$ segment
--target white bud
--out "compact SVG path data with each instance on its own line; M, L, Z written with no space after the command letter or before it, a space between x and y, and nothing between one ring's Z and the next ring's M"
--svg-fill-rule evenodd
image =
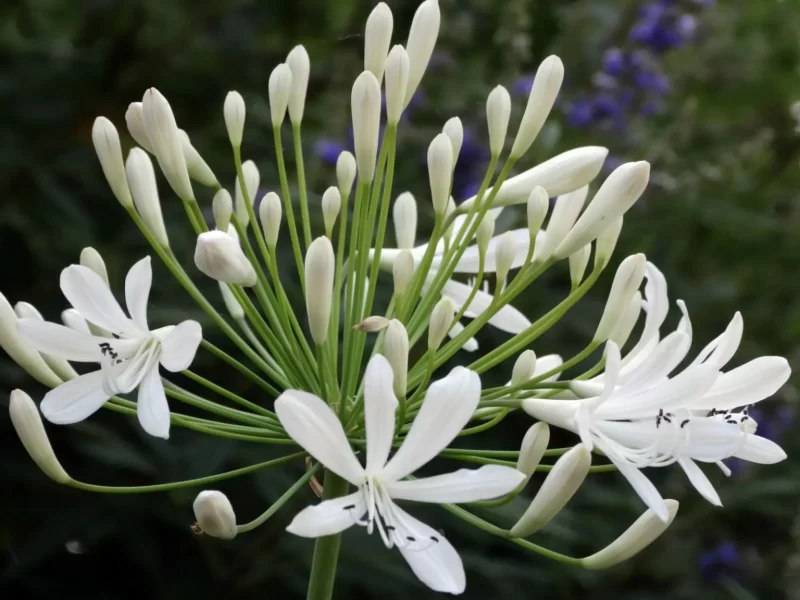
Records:
M650 164L644 160L634 163L626 163L614 170L602 185L581 217L555 251L555 257L560 258L568 256L579 248L593 241L608 227L632 207L644 191L649 180Z
M453 321L455 314L455 306L449 297L443 296L433 308L430 319L428 333L428 349L433 350L438 349L443 340L453 325Z
M227 231L230 224L231 217L233 212L233 202L230 193L222 187L217 192L214 197L212 203L212 209L214 217L216 229L223 231Z
M127 126L129 133L136 143L147 151L154 154L153 147L149 139L145 128L141 102L132 102L128 108L125 116Z
M617 344L620 348L624 346L630 335L640 315L642 308L642 297L641 293L637 291L631 299L627 308L612 330L609 336L609 340Z
M543 457L549 443L550 436L550 432L548 424L544 422L538 422L529 428L522 441L517 462L516 469L530 478L532 476Z
M393 221L395 232L397 247L403 249L410 249L414 247L416 240L417 218L417 204L413 195L409 192L403 192L396 198L393 210Z
M646 260L644 254L637 254L628 257L620 263L614 278L604 311L592 341L603 342L607 340L622 316L624 312L628 310L631 298L638 290L642 283L645 274Z
M63 311L61 314L62 321L65 326L82 333L91 334L91 331L87 322L85 319L77 310L71 308Z
M486 212L477 229L476 238L479 254L485 257L491 240L494 234L495 226L495 216L490 212Z
M453 169L453 148L449 137L444 134L438 134L433 140L429 146L427 154L427 161L432 203L435 212L440 215L445 213L450 195L450 187Z
M584 187L570 193L561 195L557 198L546 229L546 236L543 244L537 248L537 261L543 262L551 258L555 249L568 233L575 223L588 195L588 187Z
M273 192L268 192L261 201L259 211L260 219L266 242L269 248L274 250L278 240L282 216L282 208L281 201L277 194Z
M281 63L273 69L268 83L271 120L273 127L280 127L285 118L286 113L292 88L292 72L289 66L285 63Z
M108 286L109 280L106 266L104 260L98 251L92 247L86 247L81 251L79 261L80 265L84 266L90 269L102 278Z
M46 475L55 481L62 484L69 483L71 479L59 462L53 450L43 424L40 413L32 399L22 390L16 389L11 392L10 396L9 413L14 428L29 455Z
M182 149L188 172L190 177L202 185L213 188L220 187L217 179L211 169L196 149L192 145L188 135L185 131L179 130L182 145Z
M650 508L638 518L628 529L606 548L592 555L581 560L581 566L592 570L609 568L627 560L640 552L654 541L669 527L677 513L679 506L678 501L666 498L665 502L668 513L668 518L666 522L661 520Z
M130 208L133 203L125 174L122 152L118 132L112 123L104 117L97 117L92 128L92 138L94 147L107 181L114 195L123 207Z
M581 282L591 255L591 244L588 244L569 256L569 263L571 283L572 287L577 287Z
M360 323L354 326L353 329L370 333L378 332L387 328L390 322L389 320L381 316L369 316Z
M183 200L187 201L195 199L193 193L177 124L171 108L165 97L153 87L145 92L142 104L143 119L147 136L160 167L173 191Z
M245 315L244 310L226 283L218 282L223 301L229 313L234 319L239 320L243 319Z
M414 271L414 259L411 250L402 250L397 256L392 266L394 283L394 294L400 296L405 293L412 279Z
M246 109L243 97L236 91L230 91L226 96L223 108L224 119L229 139L233 148L238 148L241 146L246 115Z
M463 144L464 134L463 126L461 120L457 117L453 117L446 122L443 128L443 132L451 141L453 149L453 159L454 167L457 162Z
M232 506L228 498L220 491L204 490L198 494L193 504L193 509L197 525L202 533L221 539L233 539L237 533L236 517Z
M150 233L161 246L168 247L169 241L163 218L157 186L155 172L150 158L145 151L139 148L133 148L129 153L126 163L127 177L137 212Z
M516 237L513 232L510 231L503 234L498 241L495 260L497 281L501 282L505 280L514 262L516 256L518 244Z
M335 258L332 244L327 237L322 236L315 239L308 248L305 259L305 285L306 305L311 335L314 341L318 344L324 343L327 337L331 310L335 265Z
M538 234L545 219L549 208L549 199L546 190L540 186L536 186L532 191L527 202L527 221L531 242L535 241L537 234Z
M286 59L286 63L290 68L292 77L291 91L289 97L288 108L291 124L298 125L302 122L310 73L310 61L309 56L303 45L296 45L289 53Z
M252 160L247 160L242 165L242 178L244 179L246 196L241 186L240 179L237 177L235 184L235 212L237 220L242 227L247 227L250 221L250 219L247 202L253 207L260 182L260 174L258 168Z
M400 45L394 45L386 61L385 76L386 111L388 125L396 125L399 121L404 108L404 100L409 74L409 59L406 50Z
M595 246L595 254L594 263L595 267L605 266L613 253L620 235L624 220L623 216L611 222L602 232L598 237Z
M79 375L67 360L56 356L52 356L41 352L40 354L45 362L59 378L65 381L78 377ZM31 319L41 321L45 320L41 314L32 304L25 302L18 302L14 307L14 311L19 319Z
M512 371L511 384L515 386L529 381L535 372L536 364L536 354L531 350L526 350L520 354L513 367Z
M591 453L582 445L577 445L561 457L555 463L527 510L511 530L511 536L516 537L526 537L541 529L555 517L573 496L585 479L591 465Z
M254 268L243 252L237 239L223 231L213 230L199 234L197 240L194 257L195 264L200 271L211 278L225 283L241 285L251 287L256 284L257 278Z
M519 129L510 154L511 158L519 158L528 150L538 135L554 104L563 81L564 73L564 65L558 56L551 55L541 63L536 73L524 114L521 120Z
M323 194L321 203L326 235L330 238L332 234L333 228L341 208L341 196L338 188L331 186Z
M351 104L354 144L358 175L361 182L371 182L374 176L375 166L377 155L379 136L381 104L381 95L379 83L371 72L365 71L360 74L354 83L351 94Z
M394 391L397 397L404 398L406 394L408 365L409 343L408 335L406 329L400 321L396 319L391 319L387 327L384 339L383 354L387 359L392 368L394 379Z
M4 295L0 294L0 347L22 368L39 382L51 388L57 387L63 382L46 363L39 353L20 335L17 325L18 321L16 313Z
M503 86L497 85L488 96L486 107L487 123L491 154L496 157L500 154L505 143L511 110L511 100L509 92Z
M426 0L420 4L414 15L410 29L406 47L409 56L410 68L408 84L406 92L404 105L408 106L422 79L433 52L439 32L441 18L438 0Z
M349 151L342 151L337 160L336 166L337 184L342 197L349 197L355 179L357 168L355 158Z
M372 73L380 83L384 73L384 67L387 60L387 54L389 50L393 28L393 15L388 5L381 1L372 11L367 19L365 31L364 70ZM405 86L401 92L402 96L398 102L403 103L405 92Z

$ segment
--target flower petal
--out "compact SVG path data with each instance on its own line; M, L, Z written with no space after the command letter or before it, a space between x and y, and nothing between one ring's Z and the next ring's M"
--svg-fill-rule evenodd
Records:
M393 372L391 366L386 358L377 353L369 362L364 377L364 404L367 446L367 456L366 469L368 473L372 473L380 469L386 464L394 437L395 421L395 413L398 403L393 390Z
M150 435L165 439L169 439L170 419L170 413L163 385L159 373L157 364L154 364L145 375L139 385L137 408L137 415L141 426Z
M136 325L138 327L144 331L148 331L147 316L147 305L152 282L152 275L151 258L148 256L135 263L128 272L125 283L126 304L131 318Z
M745 443L742 448L732 455L733 456L747 461L759 464L774 464L782 461L787 458L786 452L776 443L766 438L755 435L748 435Z
M692 460L688 458L680 458L678 462L681 466L695 489L706 499L715 506L722 506L721 501L713 485L697 464Z
M385 484L386 489L392 499L437 503L459 503L486 500L499 497L512 491L525 479L525 475L514 468L496 465L487 465L476 469L461 469L451 473L412 480L395 481Z
M701 398L692 403L691 408L706 409L729 410L755 403L772 395L787 381L791 373L791 369L785 358L774 356L758 357L746 363L719 376L709 391Z
M348 442L342 425L335 413L324 401L312 394L297 390L287 390L275 402L275 411L284 429L297 443L328 468L354 485L360 486L364 481L364 470L359 463Z
M44 397L40 406L42 413L50 422L58 424L70 424L82 421L101 408L110 396L103 388L103 371L95 371L70 380L48 392Z
M663 498L650 480L637 468L617 458L613 451L604 443L598 440L596 444L612 461L617 467L619 471L626 479L643 501L662 521L666 522L669 518L669 512Z
M383 481L400 480L431 460L454 439L471 417L477 407L480 398L481 384L478 373L462 367L456 367L446 377L435 382L429 386L419 411L401 447L384 468Z
M520 333L530 326L531 322L518 310L509 305L505 305L489 319L489 323L501 330L514 334ZM469 298L473 290L473 286L452 280L448 280L442 288L442 295L450 298L456 306L457 311L461 309ZM466 316L474 318L481 314L489 308L493 301L492 295L479 289L476 293L465 312Z
M743 320L741 315L738 311L732 319L725 331L719 336L705 347L697 356L693 364L705 362L714 363L718 368L722 368L733 356L738 348L742 338L743 330Z
M161 365L170 372L179 372L187 369L193 361L202 338L202 328L198 322L191 320L186 320L174 327L161 343L161 354L159 358Z
M336 534L351 526L362 517L366 510L366 505L364 494L360 490L352 494L338 498L324 501L316 505L307 507L297 514L286 529L290 533L303 537L312 538Z
M562 365L564 360L558 355L552 354L543 356L537 358L534 372L531 378L536 378ZM558 373L544 380L545 381L554 381L558 379L561 373Z
M474 337L469 339L462 345L462 349L466 351L471 352L477 351L479 347L477 341ZM464 326L459 322L455 322L451 328L448 332L448 335L451 339L454 338L464 330Z
M102 278L89 268L79 265L71 265L62 271L60 281L62 291L69 302L86 320L102 328L114 333L138 333L134 324L125 314L106 283Z
M523 265L528 253L530 244L530 235L527 228L510 230L516 243L515 255L510 268L515 270ZM480 255L477 245L473 245L466 248L462 256L455 267L454 272L459 273L477 273L479 269ZM492 237L487 247L484 268L484 273L494 273L496 269L496 253L501 235ZM435 264L436 267L441 261L441 257Z
M61 325L36 319L24 318L17 322L18 330L21 336L37 350L46 354L78 362L100 362L102 358L100 344L108 342L108 339L77 331Z

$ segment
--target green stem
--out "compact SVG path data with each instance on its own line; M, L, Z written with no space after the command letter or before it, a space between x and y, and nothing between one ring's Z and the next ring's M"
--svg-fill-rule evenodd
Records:
M282 495L263 513L255 519L247 523L237 526L237 534L246 533L258 527L267 521L276 512L303 486L304 486L320 467L319 462L310 469Z
M328 600L332 598L341 539L341 533L317 538L315 545L307 594L307 600ZM338 498L346 494L348 487L348 482L327 469L325 473L323 500Z
M312 236L310 225L304 165L300 123L292 126L295 155L300 202L301 216L305 245L306 249L311 244Z

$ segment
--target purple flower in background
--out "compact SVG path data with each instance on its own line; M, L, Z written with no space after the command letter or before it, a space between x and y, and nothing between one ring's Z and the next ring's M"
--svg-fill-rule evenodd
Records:
M512 89L512 94L517 95L524 96L529 94L532 88L533 82L533 76L527 75L521 77L513 84Z
M335 165L340 153L348 149L347 147L339 141L327 138L320 138L313 143L313 153L321 159L325 163L331 165Z
M625 68L626 60L624 52L619 48L610 48L605 53L603 57L603 70L609 75L617 76L621 74Z
M697 561L703 578L707 581L716 581L723 577L740 578L742 573L741 564L741 555L735 544L730 541L722 543L713 549L702 553Z
M590 124L594 118L594 110L593 103L590 101L579 99L570 103L567 110L569 123L576 127L584 127Z

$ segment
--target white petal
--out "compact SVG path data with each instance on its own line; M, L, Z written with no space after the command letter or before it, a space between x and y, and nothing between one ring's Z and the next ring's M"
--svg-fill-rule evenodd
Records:
M666 522L669 518L669 512L663 498L650 480L637 468L628 464L621 460L616 460L609 454L608 449L598 441L597 445L614 463L620 472L626 479L643 501L661 520Z
M108 339L77 331L57 324L36 319L25 318L18 321L17 325L20 335L38 351L54 356L77 362L100 362L102 356L99 344L109 342Z
M336 534L353 525L355 521L361 518L366 510L366 505L363 493L360 490L352 494L338 498L324 501L319 504L307 507L297 514L287 528L287 531L298 536L312 538Z
M724 332L718 337L706 346L697 356L693 364L704 362L712 362L719 368L723 367L734 355L741 341L743 330L743 321L740 313L737 312Z
M462 345L462 349L466 351L471 352L477 351L479 347L477 341L474 337L469 339ZM452 339L454 338L464 330L464 326L460 322L456 322L448 332L448 336Z
M719 376L709 391L700 399L692 404L692 408L728 410L755 403L774 394L788 379L791 373L790 364L782 357L768 356L757 358Z
M275 402L275 411L284 429L297 443L328 468L354 485L361 485L364 481L364 472L348 442L343 428L337 416L325 402L312 394L297 390L287 390Z
M489 319L489 323L501 330L514 334L520 333L530 326L531 322L519 311L512 306L506 305ZM457 310L464 306L472 291L473 287L450 279L443 287L442 295L450 298L456 306ZM489 308L493 300L493 296L485 291L478 290L464 314L469 317L474 318L481 314Z
M535 369L532 378L536 378L562 365L564 360L558 355L553 354L537 357ZM545 381L554 381L558 379L561 373L558 373L544 380Z
M766 438L755 435L748 435L744 446L732 456L751 462L759 464L773 464L785 460L787 456L784 450L776 443Z
M168 440L170 425L170 413L163 385L156 364L147 372L139 385L137 408L137 416L142 427L148 434Z
M161 343L161 354L159 359L162 366L170 372L179 372L187 369L193 361L202 338L202 329L198 321L188 320L176 325Z
M697 464L689 458L682 458L678 461L695 489L705 498L711 503L716 506L722 506L721 501L713 485Z
M527 228L510 230L516 243L515 255L510 268L515 269L523 265L529 251L530 239L530 234ZM477 245L466 247L453 272L462 273L477 273L480 265L480 254ZM484 273L494 273L496 269L496 251L501 235L492 237L487 247L484 268ZM438 257L433 263L434 267L440 266L442 257Z
M147 305L152 282L152 275L151 258L148 256L135 263L128 272L125 283L125 291L127 308L132 320L138 327L144 331L148 331L147 316Z
M487 465L476 469L461 469L451 473L412 480L395 481L385 484L386 489L392 499L437 503L459 503L486 500L502 496L515 489L525 478L524 474L514 468L496 465Z
M431 460L454 439L474 413L480 399L481 384L479 376L474 371L461 367L456 367L446 377L435 382L429 386L420 409L401 447L385 467L383 477L385 481L398 480L403 478Z
M57 424L70 424L82 421L101 408L110 396L103 388L103 371L95 371L70 380L48 392L44 397L40 407L43 415L50 421Z
M577 433L577 425L575 421L576 414L585 401L581 400L559 400L531 398L522 401L522 409L527 413L537 419L545 422L551 425L572 431Z
M364 403L367 446L367 458L366 469L368 473L372 473L380 469L386 464L394 437L395 421L395 413L398 403L393 390L393 372L391 366L386 358L377 353L369 362L364 377Z
M688 440L682 452L695 460L703 462L716 462L734 455L742 446L747 436L743 433L738 425L727 423L717 418L693 418L686 427Z
M71 265L62 271L60 282L62 291L69 302L86 320L102 328L114 333L137 333L134 325L126 316L103 279L89 268L79 265Z

